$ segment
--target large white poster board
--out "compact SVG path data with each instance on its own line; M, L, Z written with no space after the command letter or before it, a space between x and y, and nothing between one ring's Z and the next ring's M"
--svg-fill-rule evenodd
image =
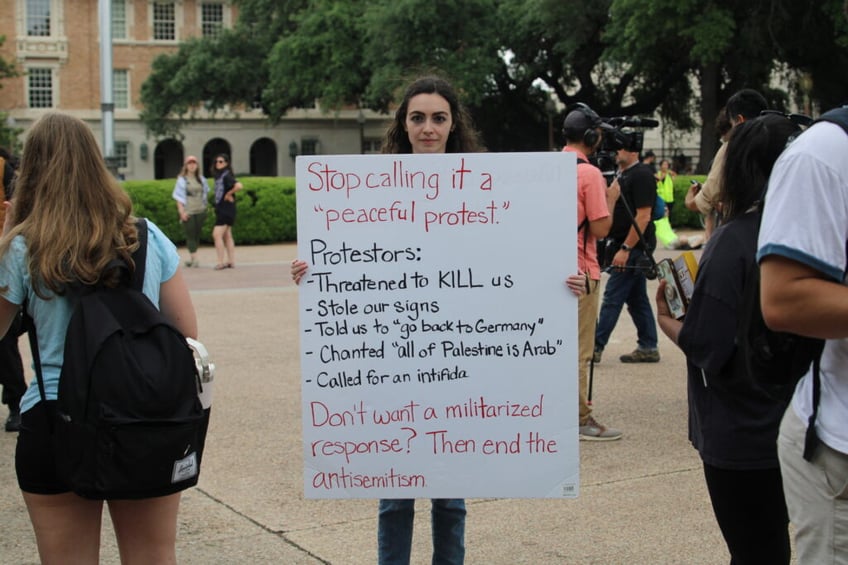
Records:
M577 417L577 300L563 284L576 270L576 164L573 155L561 153L307 156L297 157L298 256L311 266L299 289L300 313L305 497L315 498L357 498L576 497L579 485Z

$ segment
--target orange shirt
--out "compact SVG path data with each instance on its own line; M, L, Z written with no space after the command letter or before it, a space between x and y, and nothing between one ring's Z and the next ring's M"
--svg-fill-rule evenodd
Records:
M600 170L592 164L577 162L577 224L578 228L577 241L578 268L580 272L588 272L591 280L600 280L600 268L597 257L597 238L581 226L586 218L590 222L610 216L606 199L606 182ZM562 151L574 153L578 159L588 160L584 154L572 148L565 146ZM584 246L584 236L588 237Z

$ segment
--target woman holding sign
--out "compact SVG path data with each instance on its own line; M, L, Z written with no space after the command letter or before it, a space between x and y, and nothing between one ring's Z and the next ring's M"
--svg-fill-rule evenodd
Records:
M381 152L390 154L459 153L476 152L482 149L478 134L472 126L469 114L459 101L456 91L446 80L436 77L424 77L416 80L408 87L392 122L386 132ZM380 565L408 564L410 560L414 517L414 499L381 499L379 505L378 548L378 561ZM433 499L431 512L433 548L433 563L448 565L464 563L465 503L463 499ZM299 283L309 267L304 260L294 260L291 266L291 274L295 283Z

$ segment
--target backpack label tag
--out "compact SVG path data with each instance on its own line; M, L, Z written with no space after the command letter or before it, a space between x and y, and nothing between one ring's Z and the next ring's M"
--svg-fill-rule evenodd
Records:
M176 483L195 477L198 473L197 457L196 452L193 452L186 457L176 461L173 468L172 479L172 483Z

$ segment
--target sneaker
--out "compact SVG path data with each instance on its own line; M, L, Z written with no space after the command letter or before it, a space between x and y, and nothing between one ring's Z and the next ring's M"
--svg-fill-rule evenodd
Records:
M5 432L16 432L20 430L21 422L21 415L19 410L10 411L10 412L5 424Z
M591 415L585 424L579 426L579 439L587 441L612 441L620 439L623 436L621 431L604 426L595 421Z
M631 353L620 356L620 361L624 363L654 363L660 361L660 356L657 349L644 349L638 348Z
M593 353L592 362L596 364L600 363L601 361L602 354L603 350L595 348Z

